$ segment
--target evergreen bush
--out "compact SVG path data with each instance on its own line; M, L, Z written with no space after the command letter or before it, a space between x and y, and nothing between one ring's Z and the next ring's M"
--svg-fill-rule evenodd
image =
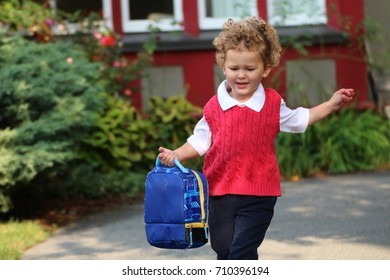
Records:
M8 191L16 184L30 182L39 174L50 171L55 172L55 166L65 166L79 157L79 147L81 142L95 123L103 101L101 94L102 90L99 84L99 64L89 62L86 58L84 53L71 44L62 42L47 44L41 44L18 37L2 37L0 41L0 187L0 211L6 212L9 207Z

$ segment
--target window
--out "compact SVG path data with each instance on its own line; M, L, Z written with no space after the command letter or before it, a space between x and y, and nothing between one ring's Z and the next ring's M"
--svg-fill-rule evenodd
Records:
M86 0L88 1L72 0L51 0L52 4L55 4L58 9L69 13L82 12L80 13L84 16L88 16L91 12L95 12L96 13L101 14L102 10L102 1Z
M172 96L182 95L186 93L186 90L184 82L184 77L183 68L180 66L161 66L157 67L151 67L149 70L148 75L146 75L141 79L142 90L143 108L147 108L149 99L153 96L157 96L165 98L168 98Z
M113 26L112 9L111 0L103 0L103 16L105 23L110 30L113 30Z
M54 15L58 15L58 11L64 12L69 14L73 14L77 12L83 17L87 17L93 13L98 14L102 16L106 11L106 7L110 0L97 1L91 0L86 1L72 0L51 0L44 2L49 4L51 8ZM73 21L68 18L64 24L60 24L56 23L51 27L53 34L59 35L72 34L80 30L80 26L78 22ZM97 22L102 28L102 22ZM109 22L107 22L108 26L111 27Z
M331 59L313 59L311 60L292 60L286 62L287 84L287 98L288 96L287 104L292 107L296 107L304 105L307 106L313 106L329 99L336 88L336 72L335 61Z
M151 24L156 27L160 28L163 31L169 31L182 29L179 23L183 20L182 11L182 0L121 0L122 8L122 12L123 30L126 32L148 32L148 28Z
M276 26L291 26L296 25L319 24L326 24L327 20L326 9L326 5L325 0L296 0L292 1L288 0L267 0L268 14L268 19L270 23Z
M198 0L199 17L199 21L200 29L206 30L209 29L221 29L224 23L229 18L238 19L253 15L258 16L257 7L257 0Z

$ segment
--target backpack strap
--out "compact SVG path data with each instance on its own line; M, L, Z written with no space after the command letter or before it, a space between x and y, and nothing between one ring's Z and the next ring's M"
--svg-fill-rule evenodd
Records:
M174 164L184 173L189 173L188 169L186 169L175 157L174 162ZM164 166L157 157L156 160L156 166Z

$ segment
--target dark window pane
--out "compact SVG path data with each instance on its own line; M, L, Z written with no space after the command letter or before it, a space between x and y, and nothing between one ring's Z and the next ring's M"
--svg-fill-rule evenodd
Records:
M206 2L206 17L213 17L212 6L212 0L208 0L204 1Z
M57 0L57 9L70 13L73 13L80 10L81 14L86 16L90 14L91 12L95 12L101 14L102 10L102 1L92 0Z
M173 17L174 12L173 5L173 0L130 0L129 10L130 20L140 20L147 19L152 13L156 13L165 15Z

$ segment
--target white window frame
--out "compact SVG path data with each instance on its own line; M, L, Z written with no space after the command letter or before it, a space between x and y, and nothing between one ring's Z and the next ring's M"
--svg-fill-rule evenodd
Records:
M122 25L123 31L126 32L149 32L148 28L151 24L152 26L160 28L161 31L172 31L183 30L182 24L172 24L172 20L173 21L180 23L183 21L182 0L173 0L174 14L174 19L163 19L159 21L145 20L133 20L129 19L129 4L131 0L121 0Z
M113 30L113 26L112 9L112 1L110 0L103 0L103 18L106 25L110 30Z
M206 5L205 0L198 0L198 8L199 24L199 28L202 30L213 30L217 29L220 30L228 18L224 17L225 18L216 18L206 17ZM258 13L257 0L246 0L249 1L250 8L249 13L254 16L258 16ZM241 18L233 17L228 17L238 21Z
M314 17L312 17L306 13L304 13L293 15L288 14L290 16L283 21L280 16L275 15L274 8L273 4L274 0L267 0L267 8L268 20L272 25L291 26L309 25L318 24L327 24L326 5L326 0L310 0L312 1L316 1L319 7L323 9L322 13Z

